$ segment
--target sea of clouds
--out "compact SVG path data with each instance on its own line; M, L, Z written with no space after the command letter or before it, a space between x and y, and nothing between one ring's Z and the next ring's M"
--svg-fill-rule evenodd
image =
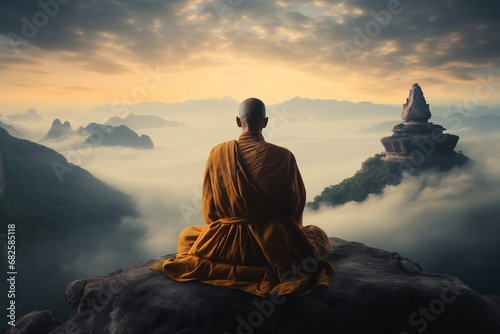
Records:
M500 270L492 258L498 255L496 237L500 231L499 219L500 215L500 134L490 134L473 138L467 137L461 138L457 147L472 159L473 163L446 173L431 172L416 176L407 176L398 186L387 186L381 195L371 195L362 203L350 202L337 207L323 207L317 211L304 210L304 225L313 224L325 230L329 235L400 253L421 264L425 271L443 272L459 277L480 291L500 293L495 282L500 278ZM82 138L43 142L110 185L133 196L142 214L141 218L125 219L122 223L122 231L144 230L134 240L143 260L176 251L177 236L188 225L205 224L200 209L201 186L206 161L210 148L221 142L238 138L240 132L235 123L237 109L206 113L188 112L177 113L156 111L151 113L168 119L186 122L186 127L176 127L138 130L139 135L145 133L151 137L155 145L154 151L114 147L94 147L90 149L74 149ZM309 117L308 111L296 112L279 105L267 109L271 124L262 132L267 141L289 148L296 157L307 191L307 200L312 201L324 188L353 175L367 158L383 151L379 138L391 134L391 128L381 131L363 131L383 121L391 120L389 116L358 119L337 119L333 117ZM83 272L99 269L103 273L125 262L118 260L120 247L113 251L104 240L101 247L91 250L74 263ZM89 118L100 122L98 115L87 115L86 121L72 119L73 128L86 125ZM33 140L43 138L43 132L39 129L30 134ZM51 124L45 124L45 132Z

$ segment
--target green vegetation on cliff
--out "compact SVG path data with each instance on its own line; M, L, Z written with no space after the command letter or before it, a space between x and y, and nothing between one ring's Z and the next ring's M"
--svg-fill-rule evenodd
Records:
M318 209L321 203L332 206L336 205L340 205L350 201L354 201L361 202L366 199L369 194L379 194L388 183L395 184L400 183L401 177L398 171L399 163L393 162L382 161L383 154L378 154L367 159L362 165L361 169L357 171L354 176L345 179L337 185L332 185L324 189L320 195L316 196L312 202L307 203L307 207L314 210Z

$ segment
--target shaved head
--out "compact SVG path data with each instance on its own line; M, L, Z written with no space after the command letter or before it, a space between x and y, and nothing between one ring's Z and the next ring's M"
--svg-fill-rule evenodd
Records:
M242 127L243 131L261 131L267 124L266 110L265 105L260 99L254 98L248 98L241 103L239 109L239 118L237 118L238 126Z

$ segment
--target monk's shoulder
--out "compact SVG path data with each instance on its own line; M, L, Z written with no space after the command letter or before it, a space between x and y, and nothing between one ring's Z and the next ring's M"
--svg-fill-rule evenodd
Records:
M267 142L266 142L269 152L272 152L273 157L274 156L278 156L282 158L288 158L292 160L295 160L295 158L292 152L288 149L284 147L274 144Z
M225 153L230 145L233 145L234 141L235 140L230 140L216 145L210 150L209 157L215 157Z

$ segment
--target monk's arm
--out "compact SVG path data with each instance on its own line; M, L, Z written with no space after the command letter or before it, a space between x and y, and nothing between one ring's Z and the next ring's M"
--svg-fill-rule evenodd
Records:
M203 216L206 223L209 224L212 222L217 220L216 211L213 192L210 173L211 169L212 151L211 151L208 158L204 174L202 193L201 207Z
M289 185L287 193L285 200L285 209L287 213L292 219L295 222L300 226L302 226L302 216L306 201L306 192L304 184L299 170L294 156L291 154L289 169L288 185Z

